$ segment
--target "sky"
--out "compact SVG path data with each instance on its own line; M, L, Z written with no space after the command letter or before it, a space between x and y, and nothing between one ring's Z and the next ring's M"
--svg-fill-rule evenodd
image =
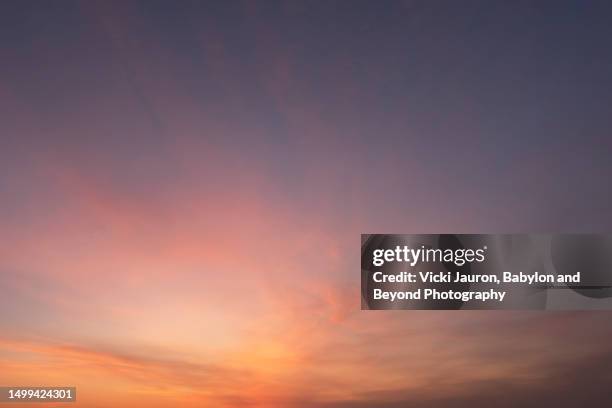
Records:
M612 313L606 312L361 311L359 290L360 233L506 233L609 232L611 228L612 80L612 5L603 1L221 1L8 1L0 2L0 385L76 385L79 407L263 407L314 408L487 406L560 407L600 405L610 400L612 352Z

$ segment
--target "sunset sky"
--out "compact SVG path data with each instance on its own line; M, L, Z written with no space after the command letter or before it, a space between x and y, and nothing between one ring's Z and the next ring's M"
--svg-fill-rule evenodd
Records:
M610 232L612 228L612 45L612 3L601 1L115 1L6 1L0 2L0 386L77 386L78 403L48 407L285 407L290 408L592 406L608 400L612 373L612 312L473 312L360 311L360 233L419 233Z

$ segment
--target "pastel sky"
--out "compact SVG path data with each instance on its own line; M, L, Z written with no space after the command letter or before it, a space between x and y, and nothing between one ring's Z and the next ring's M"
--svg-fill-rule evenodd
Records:
M79 407L335 407L343 407L592 406L609 400L612 358L612 313L602 312L376 312L359 310L359 237L361 233L611 232L612 121L612 7L609 2L589 1L284 1L116 1L9 1L0 2L0 385L76 385Z

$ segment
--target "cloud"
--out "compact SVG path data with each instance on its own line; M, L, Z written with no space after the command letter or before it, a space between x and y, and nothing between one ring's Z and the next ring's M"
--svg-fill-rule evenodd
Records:
M603 352L597 352L588 357L577 359L565 364L550 363L540 368L546 376L542 378L504 379L469 381L462 381L452 390L434 386L428 390L400 389L386 390L361 394L350 400L320 403L310 401L306 403L297 403L294 407L333 408L373 408L384 407L389 408L410 406L416 408L493 406L503 408L517 407L538 408L545 406L564 408L580 406L602 406L610 403L609 386L612 377L609 368L612 363L612 348Z
M255 374L246 369L192 361L182 358L170 357L163 350L141 352L129 351L116 351L111 349L58 342L0 338L0 360L4 368L0 378L5 383L14 384L17 378L38 378L41 382L53 372L70 384L77 383L83 387L81 393L84 401L94 401L98 397L87 390L102 388L106 384L113 388L119 386L127 393L133 387L133 394L172 394L177 399L185 398L202 401L223 400L225 395L239 395L242 387L246 387L255 379ZM94 378L103 383L92 384L84 378ZM26 361L33 360L35 365ZM105 401L105 396L99 396Z

